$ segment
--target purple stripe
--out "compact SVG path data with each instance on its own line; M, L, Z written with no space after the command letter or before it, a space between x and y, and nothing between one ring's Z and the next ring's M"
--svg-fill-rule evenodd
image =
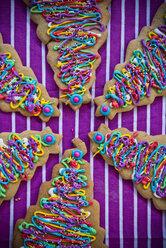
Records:
M147 201L141 197L139 193L138 195L138 238L139 236L138 243L138 247L146 247L147 243Z
M110 166L109 171L109 209L110 209L109 216L109 221L110 233L109 231L110 239L110 245L111 243L113 247L117 247L119 246L119 198L118 200L119 190L118 186L119 184L119 176L118 172L113 168L115 167ZM118 243L118 246L117 245Z
M89 104L83 105L82 107L82 111L80 111L79 118L79 138L85 142L87 147L87 150L90 151L90 141L87 135L87 133L88 133L90 129L91 113L89 110L90 110L91 106L90 102ZM90 153L89 152L83 157L87 160L90 161Z
M10 25L10 16L11 8L10 4L5 3L7 2L2 1L1 4L1 13L5 13L5 17L4 19L4 15L1 14L0 17L0 31L2 34L4 43L9 43L10 45L11 39L11 34L10 30L11 32Z
M134 198L133 184L132 181L127 181L127 182L123 180L123 226L124 248L133 247L134 245L134 230L133 226L134 222L134 210L133 206ZM125 9L125 55L126 53L126 46L127 48L129 42L134 38L135 38L135 29L133 28L134 29L127 28L133 23L134 28L135 26L135 14L131 15L131 9L135 10L135 1L131 1L133 2L130 2L130 8L128 8L126 4ZM133 110L131 111L122 113L122 126L127 128L132 131L133 129L133 118L134 112Z
M104 182L105 174L104 169L105 164L102 158L98 155L96 155L96 157L94 159L94 199L96 199L100 204L100 206L102 206L100 210L100 224L104 229L105 227L105 196L104 192L105 186L105 180Z
M72 145L71 141L75 136L75 112L71 110L72 109L68 106L64 107L66 108L63 107L63 152L66 149L68 149L72 147Z
M119 198L118 200L119 192L119 175L117 171L112 167L110 167L109 170L109 210L110 208L109 215L109 235L110 243L109 241L110 246L114 247L118 247L120 246L119 233ZM111 16L110 37L110 56L111 54L110 61L110 78L111 80L113 74L114 68L116 65L120 60L120 32L116 31L121 29L121 9L119 5L118 1L113 1L111 7ZM116 115L114 119L110 121L109 122L109 128L112 129L118 128L118 115ZM117 45L112 45L115 44Z
M162 238L161 240L162 234L162 212L158 212L154 207L152 204L151 211L151 237L152 235L151 247L154 248L155 248L157 244L158 247L162 247L163 243ZM154 135L162 134L162 99L161 97L157 97L154 102L151 106L151 134ZM155 9L159 8L159 6L164 2L161 0L159 1L153 1L152 0L151 5L150 17L152 21L152 19L155 13L154 12ZM157 119L156 117L157 115Z
M0 217L2 221L3 218L3 224L1 221L0 229L0 246L5 248L9 247L9 218L10 206L9 202L3 202L3 203L0 210Z
M15 48L18 53L23 64L24 65L26 65L26 32L26 28L24 28L26 24L26 10L25 6L23 2L18 0L15 0L15 21L14 25L15 31L18 30L14 35L15 41ZM21 33L21 37L20 35Z
M152 248L155 248L157 243L158 243L158 247L162 247L162 242L163 242L161 238L162 236L162 212L156 211L155 207L152 204L151 210L152 208L152 212L151 214L152 218L151 225L152 243Z

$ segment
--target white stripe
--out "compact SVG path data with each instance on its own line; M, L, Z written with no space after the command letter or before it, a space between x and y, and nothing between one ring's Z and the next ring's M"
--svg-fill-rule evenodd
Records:
M151 246L151 200L148 200L148 202L147 209L148 207L147 216L148 219L147 220L148 224L147 222L148 226L147 224L148 239L148 248L152 247ZM150 134L150 105L147 105L147 132L149 136Z
M42 83L46 88L46 66L45 62L46 64L45 55L45 45L42 43L41 42L42 48ZM45 182L46 180L46 165L45 163L42 167L42 182ZM42 129L44 129L46 127L46 123L44 122L42 122Z
M15 0L11 0L11 44L14 48L14 14Z
M137 228L138 222L138 216L137 201L138 203L137 196L137 191L134 185L133 184L134 192L134 248L137 248L138 246L138 226ZM139 0L135 0L135 39L138 38L139 28ZM137 129L137 107L135 107L134 110L134 115L133 126L133 130L136 131Z
M148 248L151 248L151 200L148 200L147 212L148 218L148 230L147 228L148 234Z
M14 211L14 196L10 201L10 221L9 238L9 248L12 248L12 243L13 231ZM14 48L14 10L15 4L14 0L11 0L11 44ZM12 113L12 132L13 132L17 131L15 129L15 113Z
M166 113L166 96L163 96L162 105L162 135L165 135L165 131L166 125L165 127L166 121L165 123ZM162 213L162 225L163 241L163 247L166 247L166 213L164 210Z
M119 228L120 244L120 248L123 248L123 183L122 178L119 174ZM122 0L121 3L121 46L120 59L120 63L124 62L124 48L125 30L125 0ZM119 113L118 116L118 128L120 128L122 124L122 113Z
M107 163L105 163L105 243L109 248L109 168Z
M119 229L120 233L120 248L124 247L123 246L123 183L122 178L119 173L119 227L120 231Z
M137 201L137 191L134 185L133 184L134 192L134 248L137 248L138 246L138 225L137 227L138 223L138 216ZM134 117L133 128L135 132L137 129L137 107L135 107L134 110Z
M147 134L150 135L150 105L147 105Z
M120 111L118 114L118 128L121 128L122 124L122 113Z
M150 0L147 0L147 4L146 13L146 25L149 26L150 26Z
M121 3L121 48L120 59L120 63L124 62L124 48L125 32L125 0L122 0Z
M148 248L151 248L151 200L148 200L147 207L147 227L148 241L147 246L148 244ZM150 26L150 0L147 0L146 16L146 25L149 26ZM150 136L150 105L147 105L147 132Z
M14 222L13 224L14 218L14 196L10 201L10 226L9 233L10 231L9 236L9 248L12 248L12 244L13 232L13 226ZM15 113L12 113L12 132L14 133L16 132L15 123Z
M45 51L45 46L41 41L42 51L42 84L45 88L46 86L46 66ZM46 124L44 121L42 124L43 130L46 126Z
M92 86L92 94L91 109L91 117L90 128L90 132L93 132L94 130L94 115L95 109L94 105L95 105L93 100L95 97L95 81L94 84ZM91 178L93 182L94 180L94 168L93 163L94 165L94 159L93 154L94 153L90 152L90 162Z
M107 41L106 46L107 44L106 49L106 55L107 53L106 60L106 81L109 81L110 80L109 76L110 72L110 33L111 19L110 20L107 25L107 29L108 33ZM110 13L111 16L111 8L109 4L108 10Z
M26 32L27 30L26 35L26 66L30 67L30 16L29 9L27 6L27 13L26 28Z
M123 248L123 185L122 178L119 174L119 227L120 243L120 248ZM118 113L118 128L121 128L122 124L121 126L122 120L122 113Z
M109 248L109 170L108 165L109 164L105 163L105 243ZM105 123L108 127L108 119L105 119Z
M162 103L162 135L165 135L166 121L165 122L166 116L166 96L163 96Z
M109 170L108 165L109 164L105 163L105 242L108 247L109 247ZM111 18L107 26L108 35L107 40L106 55L107 53L106 62L106 81L109 81L110 67L110 32ZM111 8L109 4L108 10L110 13L111 16ZM105 119L105 123L108 127L108 119Z
M30 204L30 197L31 187L30 180L28 180L27 183L27 210L29 208Z
M42 83L44 86L45 88L46 86L46 67L45 52L45 45L42 43L41 42L42 46Z
M9 238L9 248L12 248L12 243L13 231L13 227L14 213L14 196L10 201L10 223Z
M75 115L75 137L79 137L79 110L80 109L76 110Z
M137 131L137 107L134 107L134 113L133 126L133 130L136 131Z
M63 114L62 102L59 101L59 109L61 113L60 117L59 118L59 134L62 135L63 126L62 128L63 124L62 118ZM59 162L60 162L62 158L62 154L63 150L62 147L63 149L62 139L59 144L61 151L61 153L59 153ZM59 92L59 97L60 95L60 90Z
M139 38L138 37L139 29L139 0L135 0L135 39Z
M29 67L30 67L30 16L29 9L27 6L27 13L26 28L26 66ZM27 130L30 130L30 117L27 117Z
M26 66L30 67L30 16L29 9L27 6L27 13L26 28ZM30 196L31 190L31 184L29 179L27 182L27 209L29 208L30 204L31 194ZM27 117L27 130L28 130L32 129L30 127L30 117Z
M137 191L134 185L134 248L137 248L138 246L138 231L137 227L138 223L137 219L138 217L137 200Z

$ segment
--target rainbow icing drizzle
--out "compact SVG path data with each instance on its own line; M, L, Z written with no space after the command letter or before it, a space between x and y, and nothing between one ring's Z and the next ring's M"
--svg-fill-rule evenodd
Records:
M11 133L8 138L8 145L5 144L2 138L0 138L0 197L6 198L6 191L8 188L8 184L11 183L15 183L17 182L19 178L26 181L28 180L28 174L24 171L26 171L26 168L34 169L34 164L38 161L40 157L44 155L44 151L41 146L49 146L56 142L54 135L50 134L45 135L42 140L41 136L40 135L30 136L30 138L25 138L27 137L21 138L18 134L14 133Z
M93 140L99 145L98 150L95 155L100 152L101 154L105 154L112 159L114 167L118 170L120 170L124 167L128 169L133 168L132 180L136 183L142 183L144 188L146 189L150 186L153 193L155 197L160 198L166 197L166 145L160 145L157 141L151 142L145 141L137 142L136 138L139 132L134 132L132 136L128 134L122 135L120 132L114 131L112 133L108 133L104 136L102 133L98 132L93 136Z
M45 116L50 116L54 114L54 108L50 105L54 103L53 102L45 101L45 99L41 97L41 89L35 84L37 84L37 80L32 78L33 77L26 76L25 77L23 73L18 73L15 67L14 68L15 63L14 59L11 58L11 54L10 53L6 53L4 54L0 54L0 99L4 99L7 103L10 103L10 107L13 109L17 109L19 107L27 111L35 116L39 116L42 112Z
M81 247L90 248L93 241L97 238L95 237L96 231L92 226L92 224L86 220L89 216L90 212L84 209L93 203L86 200L86 192L84 188L88 187L87 181L87 177L82 173L85 173L85 169L81 169L80 166L85 164L83 160L82 161L83 153L81 150L76 149L72 151L69 157L64 158L61 163L64 167L59 169L59 175L55 178L53 178L52 183L53 187L49 189L49 193L50 197L46 198L41 198L40 205L43 211L35 211L31 219L32 223L23 222L19 225L19 229L22 233L22 238L24 241L24 247L37 247L35 248L43 247L47 247L51 248L55 247L60 248L77 248Z
M131 61L124 66L126 67L122 69L122 72L116 70L113 74L113 77L116 81L113 86L110 86L107 93L104 98L109 99L109 106L105 105L102 105L100 111L101 114L106 116L110 114L112 109L121 108L125 108L131 104L138 105L145 96L150 97L151 95L151 90L153 89L160 93L166 88L166 25L162 25L155 29L149 33L149 39L145 40L143 39L141 40L142 46L142 51L139 49L135 50L133 56L130 60Z
M29 0L29 4L32 5L31 10L32 13L41 13L42 15L48 23L48 27L47 34L55 41L61 44L54 47L59 53L57 66L60 70L58 76L62 82L67 86L61 89L61 97L68 97L73 105L80 105L83 101L83 96L89 86L86 86L90 79L92 75L93 64L99 57L99 55L95 54L91 51L86 49L90 49L97 44L98 39L101 35L100 32L104 32L106 27L101 23L102 15L98 6L95 0L81 0L77 1L73 0L57 0L45 1ZM97 33L93 32L91 31L96 29Z

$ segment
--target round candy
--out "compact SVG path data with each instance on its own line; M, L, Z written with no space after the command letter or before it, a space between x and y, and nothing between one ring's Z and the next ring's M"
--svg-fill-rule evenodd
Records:
M101 133L96 133L93 137L93 138L95 142L100 144L103 143L104 139L104 135Z
M77 94L73 94L70 99L71 103L75 105L78 105L82 103L83 101L83 97L81 95Z
M48 104L44 106L43 109L43 114L46 116L50 116L54 113L54 109L50 104L49 106Z
M111 111L109 107L106 105L102 105L100 111L101 114L105 116L109 115Z
M81 159L83 156L83 152L82 151L77 149L78 150L73 150L72 153L72 157L77 160Z
M49 145L54 144L56 140L54 136L55 135L50 134L46 134L43 138L44 142Z

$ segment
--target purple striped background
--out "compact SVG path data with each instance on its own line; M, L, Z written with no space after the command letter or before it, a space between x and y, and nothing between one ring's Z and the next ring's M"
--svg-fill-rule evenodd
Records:
M144 199L136 192L131 181L125 181L121 179L116 171L111 167L107 166L100 156L96 156L95 159L89 151L85 158L91 162L91 167L92 177L94 181L94 198L98 200L101 205L101 214L100 216L101 226L106 229L106 243L110 248L149 247L155 248L166 247L166 219L165 214L156 210L151 202ZM47 123L54 132L58 132L63 134L62 151L72 147L71 143L71 139L78 136L85 141L88 149L90 152L90 144L87 133L97 129L102 122L106 122L111 129L123 126L131 130L135 129L146 131L150 134L154 135L159 134L165 134L165 113L166 98L157 98L150 107L143 106L129 112L117 115L111 122L103 119L94 117L95 108L93 103L82 106L80 110L75 113L67 106L59 105L62 112L61 117L52 119ZM107 41L99 51L102 58L102 63L96 72L97 79L92 88L92 95L97 96L102 95L105 82L111 78L116 64L124 60L127 45L130 40L138 37L138 34L142 27L150 24L157 9L164 0L113 0L110 10L111 12L111 18L108 28L109 33ZM39 40L36 35L36 25L29 20L29 11L21 0L6 0L0 2L0 33L1 31L5 42L14 45L24 65L31 66L40 82L46 85L48 91L51 96L55 97L59 97L59 91L53 79L53 72L46 61L47 49ZM27 208L31 204L35 204L38 194L40 184L45 180L50 180L53 166L58 163L61 156L61 155L51 155L45 167L37 169L34 178L28 183L22 182L18 191L14 199L9 202L4 202L0 208L0 247L11 247L11 241L14 224L18 218L24 218ZM41 130L46 126L38 118L25 118L19 114L3 113L0 110L0 132L11 131L21 132L27 129ZM20 196L21 201L14 201Z

